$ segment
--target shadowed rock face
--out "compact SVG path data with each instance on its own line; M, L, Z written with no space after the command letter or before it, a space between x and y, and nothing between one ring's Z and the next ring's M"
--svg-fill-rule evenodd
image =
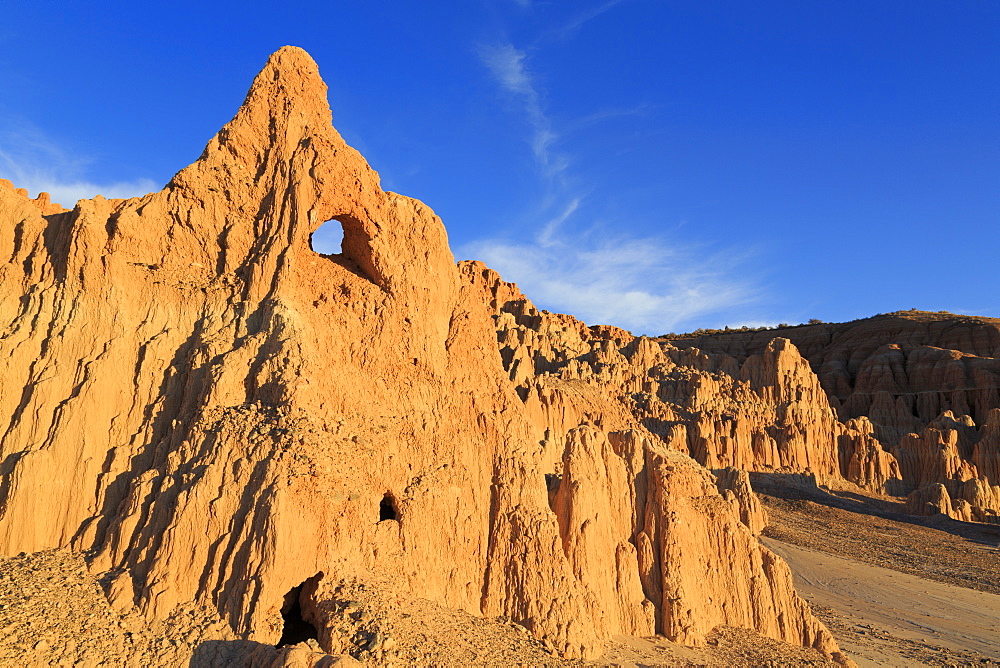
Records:
M201 157L157 193L128 200L83 199L71 212L0 186L0 554L68 546L90 553L92 570L106 573L111 603L161 619L189 601L214 607L241 638L273 643L282 635L282 610L291 591L328 652L338 640L333 613L346 583L371 583L389 596L418 596L471 613L511 618L566 656L593 656L607 635L661 633L696 644L718 623L755 628L770 636L836 654L834 640L793 591L787 567L754 539L763 517L739 472L717 479L646 427L664 416L633 413L582 383L575 394L524 383L498 349L489 286L476 266L456 267L440 220L421 202L381 190L377 174L334 131L317 65L303 51L286 46L268 60L236 116L209 143ZM310 250L310 234L332 219L344 228L343 253L324 257ZM732 392L759 393L757 378L787 367L779 349ZM796 450L794 454L833 471L838 456ZM783 411L782 429L798 435L788 406ZM716 452L711 465L743 464ZM707 402L716 387L698 385Z

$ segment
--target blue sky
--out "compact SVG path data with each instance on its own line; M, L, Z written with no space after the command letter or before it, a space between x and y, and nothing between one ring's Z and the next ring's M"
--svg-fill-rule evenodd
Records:
M59 3L7 1L0 44L0 175L34 191L50 189L64 205L93 194L125 196L156 189L199 155L209 137L231 117L268 54L286 43L301 46L314 56L329 87L336 127L382 175L384 188L422 199L444 219L457 258L481 258L523 289L539 306L651 334L727 325L837 321L913 307L1000 316L997 270L1000 228L1000 3L990 0L789 2L467 0L452 2L150 2Z

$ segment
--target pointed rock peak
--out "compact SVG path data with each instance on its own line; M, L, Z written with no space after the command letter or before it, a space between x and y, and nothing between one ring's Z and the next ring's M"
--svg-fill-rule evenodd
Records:
M798 352L796 348L789 339L781 337L775 337L768 344L767 350L771 352L782 352L792 350Z
M273 66L279 69L290 70L313 70L318 77L318 69L316 63L308 53L303 49L299 47L290 45L286 45L274 52L268 59L268 66Z
M183 204L169 204L209 212L191 224L200 240L225 238L224 256L231 270L238 258L263 276L271 276L281 267L291 266L281 257L288 246L309 250L310 237L323 223L336 219L343 228L342 256L365 277L380 285L386 284L390 275L403 278L398 268L406 264L396 253L410 258L418 250L404 241L390 248L391 240L372 241L386 230L371 215L386 203L377 175L360 154L349 147L333 127L326 86L313 59L300 48L286 46L274 53L254 79L245 100L233 118L209 142L198 160L176 174L166 189L166 197L185 200ZM442 240L436 246L441 265L453 266L439 219L418 218L415 211L397 231L398 239L425 238L431 234ZM232 252L233 248L249 249L249 256ZM217 252L213 242L207 242L210 254Z
M286 45L273 54L255 78L242 105L233 118L209 142L199 160L175 176L171 184L200 192L206 189L229 192L234 197L259 201L260 193L256 192L255 184L279 191L284 187L273 179L285 180L290 173L287 167L293 156L307 147L314 153L332 155L345 144L332 126L332 116L327 99L327 88L321 77L315 61L301 48Z
M273 53L255 78L241 107L232 121L225 126L217 139L223 144L232 135L267 145L282 145L282 136L291 133L298 140L305 128L322 133L332 131L332 117L327 98L327 88L321 77L315 61L301 48L286 46Z
M327 88L320 75L318 66L308 53L299 47L285 46L271 55L264 67L255 78L244 103L244 107L260 103L279 103L290 98L296 98L304 102L313 103L329 112L326 98Z

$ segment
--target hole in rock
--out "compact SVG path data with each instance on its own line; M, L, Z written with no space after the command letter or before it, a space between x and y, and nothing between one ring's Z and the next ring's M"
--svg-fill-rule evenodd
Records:
M332 255L341 254L343 250L344 229L342 223L336 219L331 219L320 226L310 237L310 246L313 251L322 255Z
M398 516L397 510L395 505L395 501L391 494L387 492L384 496L380 503L379 510L379 521L390 520L397 520Z
M378 266L371 244L371 239L364 222L349 214L345 213L334 217L320 225L310 236L309 243L312 251L375 285L380 285L380 281L385 278Z
M281 612L284 622L282 635L277 645L279 647L286 645L294 645L309 639L318 639L317 630L314 625L303 618L302 611L302 592L305 582L292 588L285 596Z

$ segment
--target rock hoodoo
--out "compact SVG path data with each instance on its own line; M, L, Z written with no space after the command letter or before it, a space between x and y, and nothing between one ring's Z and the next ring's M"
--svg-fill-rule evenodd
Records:
M659 634L697 645L716 624L742 626L840 658L834 640L794 592L787 566L754 539L765 520L742 471L729 470L717 478L685 453L714 468L778 464L835 474L849 456L854 478L872 485L896 473L867 433L836 422L813 375L788 343L777 343L758 359L719 371L708 357L622 339L614 328L588 330L573 319L545 316L546 339L486 293L513 289L477 265L455 266L441 221L422 202L380 190L378 175L334 131L323 85L314 62L302 50L286 46L268 60L237 114L162 191L130 200L83 199L71 210L0 187L0 505L0 553L7 555L69 546L87 555L114 606L163 620L185 605L216 611L240 638L276 644L289 623L313 629L323 650L356 654L386 646L374 625L356 637L343 636L339 620L351 610L345 591L367 588L387 598L416 596L475 615L507 617L567 657L592 657L609 634ZM310 234L330 220L343 226L342 253L321 256L310 247ZM618 393L646 393L630 405L586 380L592 374ZM809 448L817 434L840 440L844 453ZM502 337L522 337L517 345L497 345L498 322Z
M1000 377L997 358L921 345L930 339L987 354L1000 344L1000 322L985 318L906 312L851 324L805 326L781 329L811 351L813 362L803 357L794 343L771 332L739 331L673 339L636 337L616 327L588 327L570 316L539 311L516 288L479 263L470 263L466 270L479 275L496 320L502 359L542 438L561 434L584 418L605 425L621 425L635 419L663 446L685 452L712 471L731 466L755 472L808 474L818 483L851 483L871 494L914 495L904 506L911 514L945 514L964 521L997 522L1000 498L996 428L1000 421ZM933 420L923 418L946 406L958 406L968 414L947 409ZM820 375L815 374L816 360L823 360ZM886 357L895 360L880 372ZM981 428L969 413L980 416ZM923 503L928 494L937 501Z

